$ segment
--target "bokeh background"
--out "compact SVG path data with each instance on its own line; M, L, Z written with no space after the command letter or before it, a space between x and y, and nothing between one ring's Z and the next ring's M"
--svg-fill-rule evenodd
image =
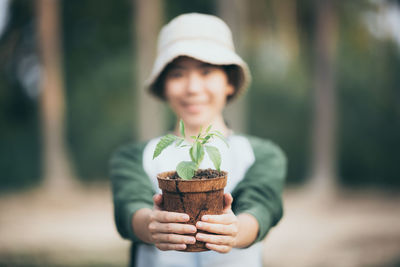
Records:
M337 1L333 0L191 0L122 0L118 1L94 0L67 1L55 0L0 0L0 266L126 266L129 243L118 237L112 221L112 206L108 177L108 161L112 152L121 144L157 136L172 128L175 119L168 107L148 95L142 87L155 55L155 42L161 26L179 14L190 12L214 14L224 19L232 29L237 50L249 64L253 77L253 82L247 94L238 101L229 105L225 113L227 122L236 131L271 139L282 147L289 159L287 187L284 193L286 212L282 221L265 240L264 266L400 266L400 175L400 36L400 1L390 0Z

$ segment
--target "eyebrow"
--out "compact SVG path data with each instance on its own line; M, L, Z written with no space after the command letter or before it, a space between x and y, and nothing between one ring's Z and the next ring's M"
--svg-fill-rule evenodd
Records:
M178 62L176 63L171 64L171 69L186 69L186 66L185 68L184 64ZM199 68L203 68L216 66L214 65L209 63L201 62L194 67Z

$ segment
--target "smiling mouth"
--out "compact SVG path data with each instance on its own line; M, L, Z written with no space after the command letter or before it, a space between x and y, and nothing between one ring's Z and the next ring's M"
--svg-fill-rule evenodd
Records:
M190 113L197 113L203 111L206 106L204 103L184 103L183 106L186 111Z

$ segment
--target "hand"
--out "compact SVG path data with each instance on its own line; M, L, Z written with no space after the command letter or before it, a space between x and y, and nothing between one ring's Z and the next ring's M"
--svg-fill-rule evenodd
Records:
M237 243L237 238L239 230L239 220L232 211L231 206L233 199L231 194L226 193L224 196L224 207L223 214L219 215L206 215L202 216L201 221L198 221L196 225L197 229L205 231L212 234L202 233L196 233L196 239L206 243L206 247L212 250L222 253L226 253L230 251Z
M162 211L160 207L162 203L162 195L157 194L153 197L154 205L153 210L150 212L149 217L148 231L149 231L151 243L154 243L156 247L162 250L182 250L186 249L186 244L193 244L197 241L194 236L185 236L185 234L192 234L196 233L197 229L194 225L184 224L185 222L189 221L189 215L182 213L170 212L166 211Z

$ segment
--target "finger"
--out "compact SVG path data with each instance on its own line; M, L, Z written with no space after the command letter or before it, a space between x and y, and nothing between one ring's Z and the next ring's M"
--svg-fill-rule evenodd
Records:
M226 235L236 236L238 231L236 225L232 224L227 225L221 224L217 224L202 222L197 222L196 226L198 230L202 230L210 233Z
M151 234L152 233L166 233L187 234L193 234L197 232L197 228L194 225L177 223L160 223L156 221L150 223L148 227Z
M171 250L184 250L186 249L186 245L184 244L175 244L163 243L159 243L154 245L159 249L164 251Z
M228 253L232 248L233 247L222 245L218 245L214 244L206 243L206 247L211 250L213 250L217 252L224 253Z
M154 243L161 243L180 244L193 244L196 242L196 238L193 236L189 236L174 234L157 233L152 235L152 240L153 238Z
M227 210L231 210L231 205L233 201L233 198L231 194L229 193L225 193L224 196L224 213Z
M167 223L172 222L185 222L189 221L190 218L189 215L188 215L184 213L179 213L173 212L163 211L155 210L152 215L151 220L161 222Z
M153 201L155 209L160 210L161 210L163 199L161 194L155 194L153 197Z
M215 215L206 215L202 216L201 220L204 222L222 224L231 224L236 222L237 220L236 216L232 213L227 213L229 214Z
M232 236L222 235L212 235L203 233L200 233L196 234L196 240L201 241L207 243L218 245L231 246L231 247L235 245L235 240Z

